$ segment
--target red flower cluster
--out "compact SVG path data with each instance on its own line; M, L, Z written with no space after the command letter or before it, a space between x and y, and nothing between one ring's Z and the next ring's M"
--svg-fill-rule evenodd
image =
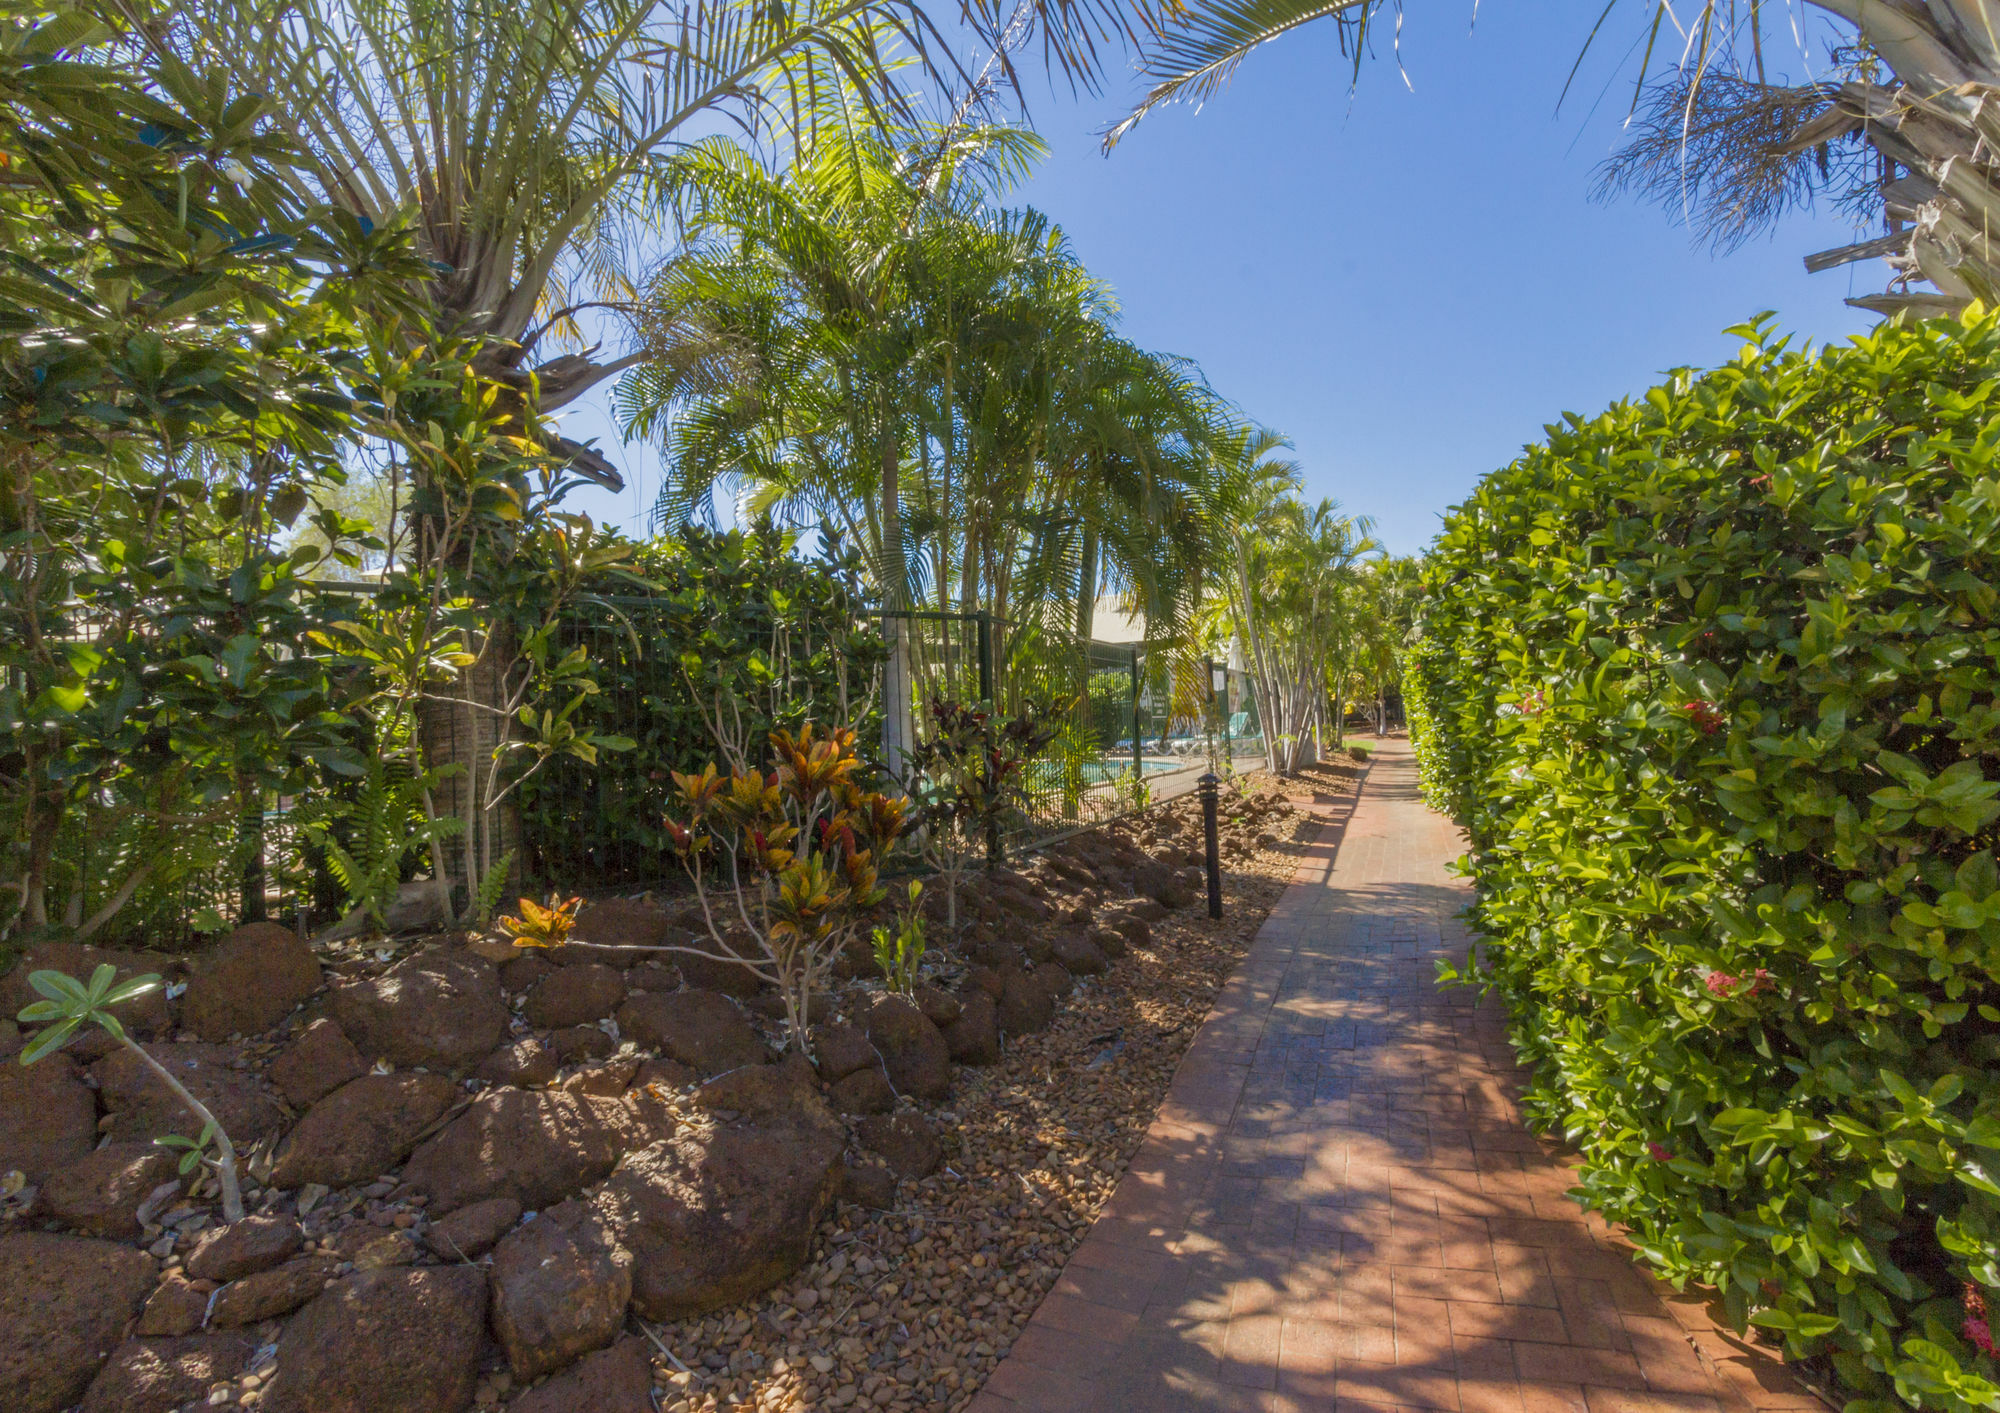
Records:
M1674 1153L1663 1145L1655 1141L1648 1143L1648 1151L1653 1160L1659 1162L1669 1162L1675 1157Z
M1727 725L1727 717L1714 703L1701 699L1696 699L1685 704L1682 710L1686 712L1694 725L1706 735L1715 735Z
M1996 1354L1996 1345L1986 1317L1986 1310L1982 1294L1976 1286L1968 1282L1964 1285L1963 1303L1966 1315L1962 1328L1963 1336L1985 1355L1992 1356Z
M1706 974L1704 984L1711 993L1721 999L1727 999L1746 981L1745 977L1733 975L1716 969ZM1767 969L1759 968L1748 978L1750 995L1755 995L1769 988L1772 983Z

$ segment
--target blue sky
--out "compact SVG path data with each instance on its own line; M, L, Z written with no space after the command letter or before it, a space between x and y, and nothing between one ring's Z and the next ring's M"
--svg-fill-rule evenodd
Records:
M1053 153L1010 204L1036 204L1064 227L1085 265L1117 291L1126 335L1147 346L1192 357L1245 414L1292 437L1309 490L1373 518L1389 549L1410 554L1428 542L1443 511L1565 410L1590 412L1647 387L1662 369L1727 359L1734 344L1719 331L1761 309L1777 310L1782 327L1825 341L1863 330L1874 321L1842 300L1882 287L1879 261L1807 277L1801 257L1857 238L1834 212L1796 216L1731 255L1712 256L1658 208L1631 198L1591 201L1592 168L1614 147L1630 96L1627 33L1612 24L1559 112L1556 99L1599 5L1486 0L1473 27L1470 0L1411 3L1400 46L1407 88L1385 43L1353 92L1331 27L1309 27L1251 56L1227 92L1200 111L1178 107L1152 116L1106 158L1095 136L1133 91L1116 80L1102 99L1077 101L1037 80L1029 90L1032 115ZM621 497L595 496L582 507L638 530L658 481L653 452L610 445L635 485ZM595 408L575 417L571 435L613 436Z

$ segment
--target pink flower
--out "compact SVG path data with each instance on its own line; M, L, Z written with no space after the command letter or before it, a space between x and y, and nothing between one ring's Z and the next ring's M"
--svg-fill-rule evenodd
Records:
M1743 978L1716 970L1708 972L1704 979L1704 984L1713 995L1722 999L1728 999Z
M1653 1160L1659 1162L1669 1162L1674 1158L1675 1154L1657 1141L1648 1143L1648 1151Z
M1681 709L1688 714L1692 723L1705 735L1714 735L1721 731L1726 724L1727 717L1714 703L1701 699L1696 699L1685 704Z
M1962 1335L1982 1353L1991 1356L1996 1353L1996 1346L1987 1320L1984 1299L1978 1287L1968 1281L1963 1288L1963 1305L1967 1315L1962 1326Z

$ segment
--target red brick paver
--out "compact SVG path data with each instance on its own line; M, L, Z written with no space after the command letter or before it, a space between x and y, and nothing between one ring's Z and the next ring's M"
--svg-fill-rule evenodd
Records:
M1452 825L1422 805L1406 743L1382 742L1351 816L1330 820L1187 1052L1157 1119L1110 1202L1013 1348L969 1407L971 1413L1187 1412L1192 1413L1736 1413L1821 1407L1769 1353L1716 1328L1701 1303L1643 1276L1615 1232L1564 1196L1572 1181L1561 1157L1522 1126L1518 1073L1498 1007L1435 984L1435 960L1464 955L1466 886L1447 870L1463 846Z

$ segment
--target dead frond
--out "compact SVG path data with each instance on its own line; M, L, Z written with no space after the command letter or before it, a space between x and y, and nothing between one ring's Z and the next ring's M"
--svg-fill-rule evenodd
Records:
M1649 84L1630 122L1631 138L1598 168L1593 193L1598 200L1629 192L1651 199L1689 226L1699 241L1719 252L1733 250L1793 209L1807 210L1823 194L1858 217L1879 209L1877 158L1858 134L1800 147L1794 140L1833 106L1839 89L1833 85L1775 86L1713 69L1703 74L1677 75Z

